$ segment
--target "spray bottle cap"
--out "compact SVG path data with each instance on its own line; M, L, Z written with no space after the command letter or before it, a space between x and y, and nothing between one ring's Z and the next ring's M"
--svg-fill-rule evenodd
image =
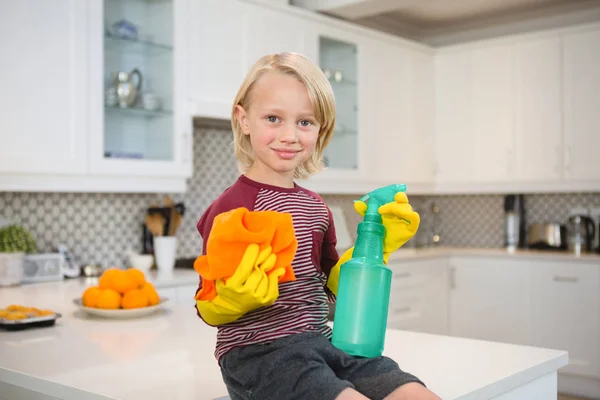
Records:
M394 200L395 195L399 192L406 192L406 185L402 184L393 184L372 191L359 199L367 204L367 208L364 219L366 221L381 222L381 217L378 211L379 207Z

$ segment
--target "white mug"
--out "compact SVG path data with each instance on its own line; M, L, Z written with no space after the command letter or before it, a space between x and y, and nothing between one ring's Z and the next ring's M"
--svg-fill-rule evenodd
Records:
M177 242L177 238L174 236L155 236L154 239L154 249L155 261L159 272L169 272L174 269L176 254Z

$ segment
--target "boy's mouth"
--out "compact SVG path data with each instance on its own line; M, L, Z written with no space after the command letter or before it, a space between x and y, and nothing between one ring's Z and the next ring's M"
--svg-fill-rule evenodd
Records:
M282 149L273 149L277 154L280 158L288 160L293 158L299 151L298 150Z

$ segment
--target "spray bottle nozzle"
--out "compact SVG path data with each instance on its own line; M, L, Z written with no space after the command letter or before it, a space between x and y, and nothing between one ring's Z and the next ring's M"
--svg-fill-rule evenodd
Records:
M372 220L378 222L382 221L378 211L379 207L394 200L395 195L399 192L406 192L406 185L402 184L393 184L372 191L361 198L359 200L367 204L367 209L365 213L365 220Z

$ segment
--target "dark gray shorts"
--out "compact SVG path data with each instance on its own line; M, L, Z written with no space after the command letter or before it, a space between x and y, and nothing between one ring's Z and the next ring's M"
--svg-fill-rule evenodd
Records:
M289 336L270 343L253 345L233 349L220 358L221 371L230 396L232 400L291 400L295 399L308 400L333 400L346 388L353 388L371 399L382 399L399 387L410 382L423 383L414 376L401 370L396 362L387 357L367 358L354 357L334 347L326 337L319 333L303 333Z

